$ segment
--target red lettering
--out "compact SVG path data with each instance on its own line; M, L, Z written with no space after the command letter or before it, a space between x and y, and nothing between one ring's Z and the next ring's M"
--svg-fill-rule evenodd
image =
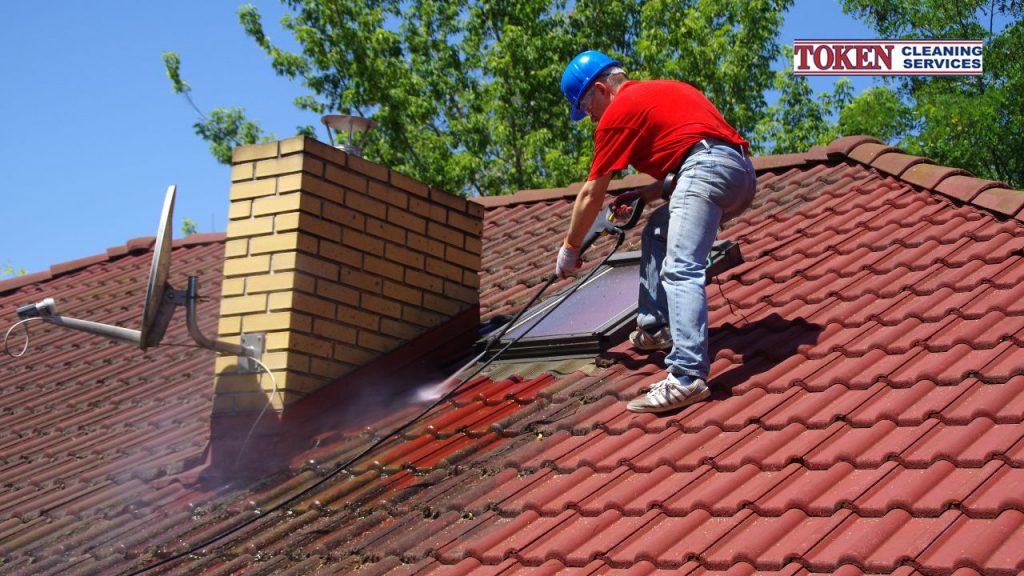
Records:
M831 46L823 45L817 47L814 51L814 60L816 67L820 70L824 70L831 69L834 59L834 57ZM826 58L824 61L822 58L823 54Z
M884 68L888 70L892 70L892 51L895 46L891 45L880 45L874 46L875 56L875 69L882 69L884 63ZM880 61L883 64L879 64Z
M836 60L836 70L847 70L854 69L854 64L850 61L849 56L850 51L854 49L854 46L840 45L835 46Z
M795 56L799 56L799 63L796 69L799 70L809 70L808 61L808 56L811 52L811 46L805 45L798 45L794 47Z

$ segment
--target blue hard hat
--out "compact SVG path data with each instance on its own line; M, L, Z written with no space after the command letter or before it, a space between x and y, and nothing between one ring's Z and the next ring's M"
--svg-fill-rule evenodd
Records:
M561 90L571 105L570 116L572 121L578 121L585 117L586 113L579 107L579 101L596 78L607 68L613 66L622 66L619 62L598 51L588 50L577 55L567 66L561 78Z

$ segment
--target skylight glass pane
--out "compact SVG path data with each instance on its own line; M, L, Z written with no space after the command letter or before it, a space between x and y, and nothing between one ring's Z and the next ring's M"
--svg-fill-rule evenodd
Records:
M561 295L549 298L526 313L518 325L505 334L505 340L511 340L529 329L528 338L589 334L597 332L612 320L631 310L636 308L639 285L639 265L608 267L580 288L541 322L541 317L560 300Z

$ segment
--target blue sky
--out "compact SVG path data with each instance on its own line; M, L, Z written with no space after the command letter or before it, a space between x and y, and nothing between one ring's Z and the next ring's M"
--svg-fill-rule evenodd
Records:
M291 136L298 125L319 124L316 115L296 110L291 101L303 87L274 74L264 53L243 32L235 16L238 3L197 0L154 2L58 0L41 5L29 2L6 3L0 39L0 105L7 127L0 154L0 195L5 231L0 237L0 264L37 272L55 264L104 252L135 237L154 235L165 189L173 182L178 188L174 227L177 238L183 217L196 221L200 232L224 231L228 206L229 168L217 163L193 131L195 112L170 87L160 58L163 51L177 51L182 59L182 76L192 85L194 101L205 111L218 106L241 106L267 130L281 137ZM786 20L780 40L787 43L804 38L875 38L874 32L843 14L836 1L797 0ZM262 13L272 40L280 41L285 35L273 25L285 10L277 0L250 0ZM834 78L811 78L815 90L829 89ZM857 93L873 84L870 78L852 78Z

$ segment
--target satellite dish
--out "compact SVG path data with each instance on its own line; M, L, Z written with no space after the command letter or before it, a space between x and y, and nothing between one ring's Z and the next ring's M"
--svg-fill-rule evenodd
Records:
M238 356L240 373L257 372L264 344L264 333L243 334L241 345L209 339L202 334L197 323L198 280L196 276L189 276L187 290L176 290L168 284L172 243L171 230L176 187L171 184L166 192L153 251L144 304L141 331L59 315L54 298L47 298L39 302L19 307L16 312L20 319L38 318L50 323L132 344L144 350L158 345L162 339L177 306L186 306L186 322L189 335L202 347L219 352Z
M173 313L175 306L173 299L168 297L170 287L167 282L170 266L170 254L172 243L172 220L176 190L176 186L170 185L166 192L154 246L144 305L140 339L140 347L144 350L149 347L157 345L163 336Z

